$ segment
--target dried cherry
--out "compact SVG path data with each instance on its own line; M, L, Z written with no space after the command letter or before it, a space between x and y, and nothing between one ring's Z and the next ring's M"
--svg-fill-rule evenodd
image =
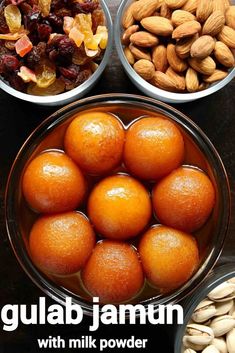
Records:
M20 65L20 61L13 55L6 54L2 56L0 62L0 73L4 73L5 74L9 72L13 72L17 70L18 69Z
M59 70L62 75L66 78L72 80L76 79L80 71L80 69L78 65L71 64L70 66L66 67L59 67Z
M47 42L51 33L52 33L52 28L49 22L47 21L43 21L43 23L38 24L37 27L38 36L40 41L44 41Z
M72 57L75 51L75 44L68 36L64 35L57 35L52 38L52 39L48 45L46 50L51 60L63 66L64 65L69 65L72 61Z

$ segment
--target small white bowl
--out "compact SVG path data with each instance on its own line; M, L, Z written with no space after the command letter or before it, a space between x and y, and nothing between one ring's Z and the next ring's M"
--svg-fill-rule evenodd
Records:
M49 106L53 106L64 105L82 97L92 89L101 76L104 70L107 65L112 52L113 36L113 27L111 15L108 7L106 4L105 0L100 0L101 6L104 12L109 35L108 44L104 54L104 56L98 68L92 75L89 79L79 86L69 91L57 95L49 96L39 96L23 93L11 87L7 82L0 78L0 88L9 94L13 96L22 100L42 105Z
M126 58L123 50L123 46L121 41L122 31L123 33L122 24L122 19L124 12L129 5L134 1L132 0L122 0L118 10L114 27L115 36L114 34L116 48L121 62L128 76L135 86L140 90L146 95L153 98L158 99L165 102L172 103L183 103L193 101L210 95L219 90L228 84L235 76L235 68L231 69L227 77L220 81L209 86L210 87L202 91L193 93L174 93L160 89L152 85L143 79L139 76L128 62ZM235 0L233 0L231 4L235 4Z

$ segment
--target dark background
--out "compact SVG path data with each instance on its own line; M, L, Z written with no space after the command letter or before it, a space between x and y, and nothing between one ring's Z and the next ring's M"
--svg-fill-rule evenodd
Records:
M23 142L42 120L55 111L56 107L48 108L42 107L29 103L25 103L10 96L2 91L0 95L0 227L0 307L6 304L30 304L37 303L39 296L43 296L42 292L33 284L23 271L15 258L10 246L5 229L4 212L4 195L7 178L10 168L15 156ZM232 218L224 250L220 262L229 262L233 260L235 255L235 219L234 214L235 186L235 79L228 86L211 96L195 102L174 106L187 115L203 129L217 149L223 161L230 179L232 198ZM64 338L79 337L83 335L88 335L88 325L91 319L85 318L82 324L76 327L66 326L26 326L20 325L16 331L11 333L3 332L0 326L0 353L25 353L37 352L37 338L59 335ZM138 338L149 338L148 347L144 352L156 350L163 343L165 348L164 352L173 353L172 345L173 337L169 329L165 327L143 326L111 326L102 326L98 332L92 333L93 337L128 338L133 334ZM131 83L125 74L114 50L110 62L97 86L88 95L116 92L141 94ZM109 1L108 2L114 16L116 12L119 0ZM47 298L48 305L54 304L53 300ZM106 352L115 352L115 350L106 350ZM52 350L43 350L47 352Z

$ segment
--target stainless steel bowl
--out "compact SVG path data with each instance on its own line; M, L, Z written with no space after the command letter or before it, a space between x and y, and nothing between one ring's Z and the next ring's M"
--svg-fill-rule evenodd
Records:
M213 84L205 90L199 92L193 93L174 93L160 89L152 85L143 79L139 76L128 62L126 58L124 53L123 48L121 41L122 31L123 33L122 24L122 19L124 12L129 4L133 2L133 0L122 0L122 1L118 10L114 27L114 35L116 48L121 62L126 72L133 84L145 94L153 98L158 99L165 102L172 103L183 103L193 101L204 97L210 95L219 90L228 84L235 76L235 68L231 69L229 75L224 79L218 82ZM235 4L235 0L232 0L232 4Z
M108 44L104 54L104 56L98 68L89 79L79 86L67 92L58 95L48 96L37 96L23 93L9 86L9 84L0 77L0 88L11 95L22 100L42 105L49 106L65 105L73 101L82 97L90 91L99 79L108 63L111 54L113 41L113 25L111 15L108 7L105 0L100 0L100 3L105 15L106 21L106 27L107 25L109 35Z

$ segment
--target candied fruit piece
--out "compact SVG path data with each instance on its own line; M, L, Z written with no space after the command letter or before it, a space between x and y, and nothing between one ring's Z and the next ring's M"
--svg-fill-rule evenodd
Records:
M74 19L72 17L66 16L64 18L63 29L66 34L70 34L69 33L73 27Z
M70 30L69 34L69 38L73 40L78 48L79 47L80 47L83 42L84 38L84 34L81 33L80 30L75 27L74 27Z
M89 49L85 46L85 50L87 57L92 58L96 57L99 53L99 52L98 48L97 50L93 50Z
M20 56L23 57L29 52L30 52L33 47L32 43L28 37L29 36L25 35L19 39L18 40L15 44L16 53Z
M43 59L36 68L35 73L36 73L37 85L38 87L43 88L48 88L56 79L56 69L54 65L47 59Z
M56 95L64 92L65 88L65 83L60 79L56 79L50 86L46 88L42 88L38 87L35 83L29 83L27 91L28 94L41 96L45 96Z
M17 74L23 81L27 83L32 81L33 82L37 82L36 76L34 72L25 66L21 66L20 69L20 70Z
M108 41L108 31L106 26L98 26L96 33L96 35L101 35L101 39L99 43L100 48L102 49L106 49Z
M9 4L11 5L7 5L4 10L4 14L6 21L11 33L13 33L19 31L21 27L21 13L17 6L15 5Z
M43 16L46 17L49 15L51 6L51 0L39 0L38 3L39 9L40 9Z

